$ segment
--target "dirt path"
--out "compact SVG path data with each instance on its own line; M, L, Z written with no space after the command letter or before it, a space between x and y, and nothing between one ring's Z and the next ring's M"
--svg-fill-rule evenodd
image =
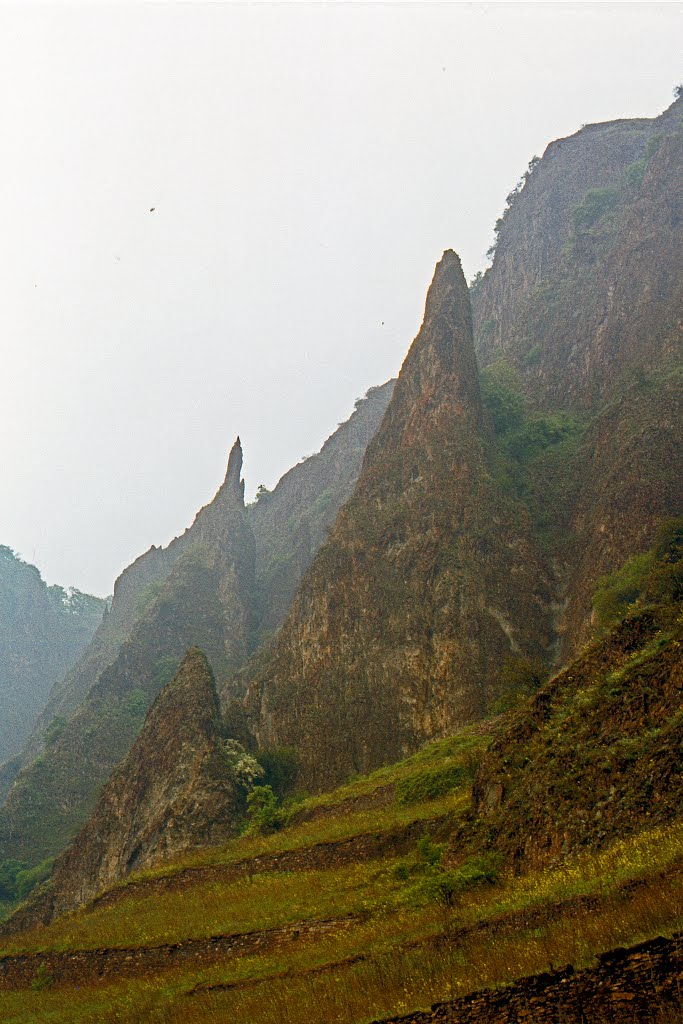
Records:
M403 854L413 849L418 839L428 830L435 837L452 824L454 816L450 813L430 819L420 819L398 828L382 832L364 833L338 840L324 841L310 846L270 853L265 853L234 862L185 868L171 874L132 881L103 893L81 909L82 914L99 907L112 905L132 894L167 892L184 888L190 882L224 882L263 873L334 869L362 861L381 858L390 854Z
M142 975L190 962L198 969L225 958L265 953L289 944L312 939L317 940L332 933L352 927L359 919L353 914L344 917L297 922L276 928L232 935L221 935L153 947L110 948L61 952L44 952L0 957L0 990L28 988L39 977L50 977L52 986L75 985Z

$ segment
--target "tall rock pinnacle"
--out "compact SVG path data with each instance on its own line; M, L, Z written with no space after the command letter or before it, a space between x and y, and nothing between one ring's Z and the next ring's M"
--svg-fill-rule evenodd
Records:
M446 402L451 412L465 418L475 428L481 422L482 411L472 329L472 318L468 289L458 255L452 250L447 250L437 265L427 296L423 323L405 358L385 420L372 447L381 448L405 443L422 422L432 421L437 407Z
M244 498L245 484L241 477L243 461L243 453L239 435L231 448L229 456L227 469L224 483L222 488L230 498L236 499L239 504L243 506L244 502Z
M56 862L50 887L18 916L16 926L23 927L27 920L44 922L83 903L130 873L194 846L220 842L233 832L237 799L221 741L219 709L213 674L203 653L195 647L188 652L175 677L162 690L150 708L141 731L127 756L117 767L102 792L94 812L72 844Z
M481 715L494 691L499 665L509 653L540 654L548 632L544 610L544 571L530 543L527 518L512 498L502 493L495 481L479 390L468 292L458 256L449 249L439 262L427 298L423 324L405 359L383 422L367 450L355 493L338 515L333 531L308 572L268 661L252 682L247 701L258 741L265 746L293 745L300 751L307 786L319 789L335 783L353 771L365 771L412 751L425 739L444 734Z
M479 400L477 368L473 344L472 317L468 287L463 273L459 256L452 250L446 250L436 267L433 279L427 295L423 324L407 355L402 372L403 379L418 372L422 378L433 373L446 373L452 378L457 390L477 404Z

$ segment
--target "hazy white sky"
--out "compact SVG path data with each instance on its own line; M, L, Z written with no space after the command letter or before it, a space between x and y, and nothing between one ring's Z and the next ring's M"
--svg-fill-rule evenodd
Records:
M270 486L299 458L316 450L365 390L396 373L420 321L426 287L443 248L456 247L470 276L480 267L506 196L533 155L586 122L656 114L669 105L680 71L680 7L674 4L212 5L195 4L0 6L0 309L2 362L0 539L40 566L47 580L107 594L120 570L151 543L165 543L184 528L219 485L234 435L243 437L248 494L262 481Z

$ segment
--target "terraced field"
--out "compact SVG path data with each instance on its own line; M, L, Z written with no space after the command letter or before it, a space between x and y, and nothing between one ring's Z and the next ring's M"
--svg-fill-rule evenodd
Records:
M469 815L472 772L488 741L486 725L428 746L407 760L292 807L286 828L268 835L245 835L224 846L131 878L81 910L44 927L6 938L0 957L0 1019L8 1024L141 1021L190 1024L235 1020L272 1024L369 1021L407 1012L487 986L498 986L563 964L588 965L599 952L683 928L683 825L661 826L543 871L517 877L480 858L461 859L442 842Z

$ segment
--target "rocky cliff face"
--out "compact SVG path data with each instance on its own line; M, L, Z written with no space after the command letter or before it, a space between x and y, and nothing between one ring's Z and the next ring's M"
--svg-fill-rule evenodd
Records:
M48 889L39 895L18 916L12 927L47 921L83 903L135 870L144 868L189 848L219 842L232 835L238 798L231 777L220 732L219 705L213 676L206 657L196 648L188 652L173 680L166 685L150 708L137 739L105 787L88 822L65 853L57 860Z
M683 105L680 99L659 118L588 126L570 138L551 143L503 218L493 265L473 291L477 350L482 365L512 369L529 406L539 412L579 414L586 430L570 465L556 465L553 479L534 480L534 466L527 475L536 491L542 519L562 523L561 543L545 546L556 569L556 604L566 610L557 622L564 660L590 638L590 599L598 579L634 551L647 547L660 520L683 509L683 439L681 435L681 363L683 315ZM559 481L561 473L574 481L570 489Z
M549 641L545 571L530 540L527 515L497 482L491 433L481 402L473 344L469 299L458 257L449 250L438 265L427 299L423 325L407 356L379 431L368 448L354 495L339 514L333 532L306 575L267 664L251 683L247 702L258 742L264 746L294 745L299 750L307 786L324 789L352 771L364 771L406 753L427 738L442 735L481 714L495 688L498 669L506 653L542 654Z
M393 391L394 380L371 389L366 397L357 401L354 413L326 442L320 452L296 466L283 476L274 490L250 507L250 521L256 544L258 625L259 641L272 636L284 621L301 578L332 527L339 509L352 494L367 446L377 431Z
M656 603L648 593L610 633L591 645L507 720L483 761L474 784L475 836L485 846L490 846L524 868L557 860L584 847L596 848L620 836L679 817L683 795L680 762L683 745L683 653L681 536L683 520L678 521L678 544L667 544L667 560L656 566L653 576L656 589L666 579L670 597ZM457 838L453 845L453 857L459 857Z
M253 581L253 539L244 520L243 486L240 477L243 456L239 437L231 452L225 479L212 502L200 510L191 526L165 548L153 546L125 569L115 584L112 604L90 645L74 668L55 684L39 721L22 754L23 763L28 763L42 751L43 733L55 716L71 717L104 671L115 662L124 644L167 583L178 561L189 552L202 548L211 562L235 560L246 588ZM245 616L228 642L236 645L235 650L225 652L232 668L244 657L247 646L245 639L251 624ZM224 537L226 551L221 555ZM242 595L241 604L249 604ZM226 572L229 578L231 570L229 565Z
M649 369L671 354L680 340L681 276L681 159L683 103L680 99L659 118L618 121L586 126L572 137L551 143L502 218L493 264L473 292L477 353L483 366L503 357L517 367L535 404L545 407L593 408L620 377L633 368Z
M192 526L165 548L153 547L124 571L116 584L111 608L82 659L55 688L22 756L25 765L0 815L0 859L15 856L34 861L60 850L73 836L92 808L97 790L130 747L142 723L146 707L173 674L186 648L196 644L206 652L219 683L226 684L268 632L279 625L291 595L343 500L352 491L366 444L377 428L393 388L392 381L358 402L353 416L335 432L320 452L286 474L272 493L250 508L244 508L244 488L241 480L242 454L239 438L231 453L225 480L212 502L199 512ZM52 722L68 718L68 725L46 748L44 737Z
M42 579L38 569L20 559L7 546L0 546L0 703L3 711L0 720L0 763L16 756L47 699L51 687L71 666L90 641L104 613L105 604L103 600L76 591L66 592L59 586L48 587Z
M212 503L199 512L193 525L176 546L175 562L165 581L139 593L138 617L110 665L93 681L87 696L46 752L19 774L0 814L0 846L5 856L39 860L62 848L82 824L93 805L97 791L129 749L142 724L146 708L175 671L187 647L201 645L221 679L235 672L249 653L254 579L254 546L244 507L241 478L242 454L239 438L232 450L225 480Z

